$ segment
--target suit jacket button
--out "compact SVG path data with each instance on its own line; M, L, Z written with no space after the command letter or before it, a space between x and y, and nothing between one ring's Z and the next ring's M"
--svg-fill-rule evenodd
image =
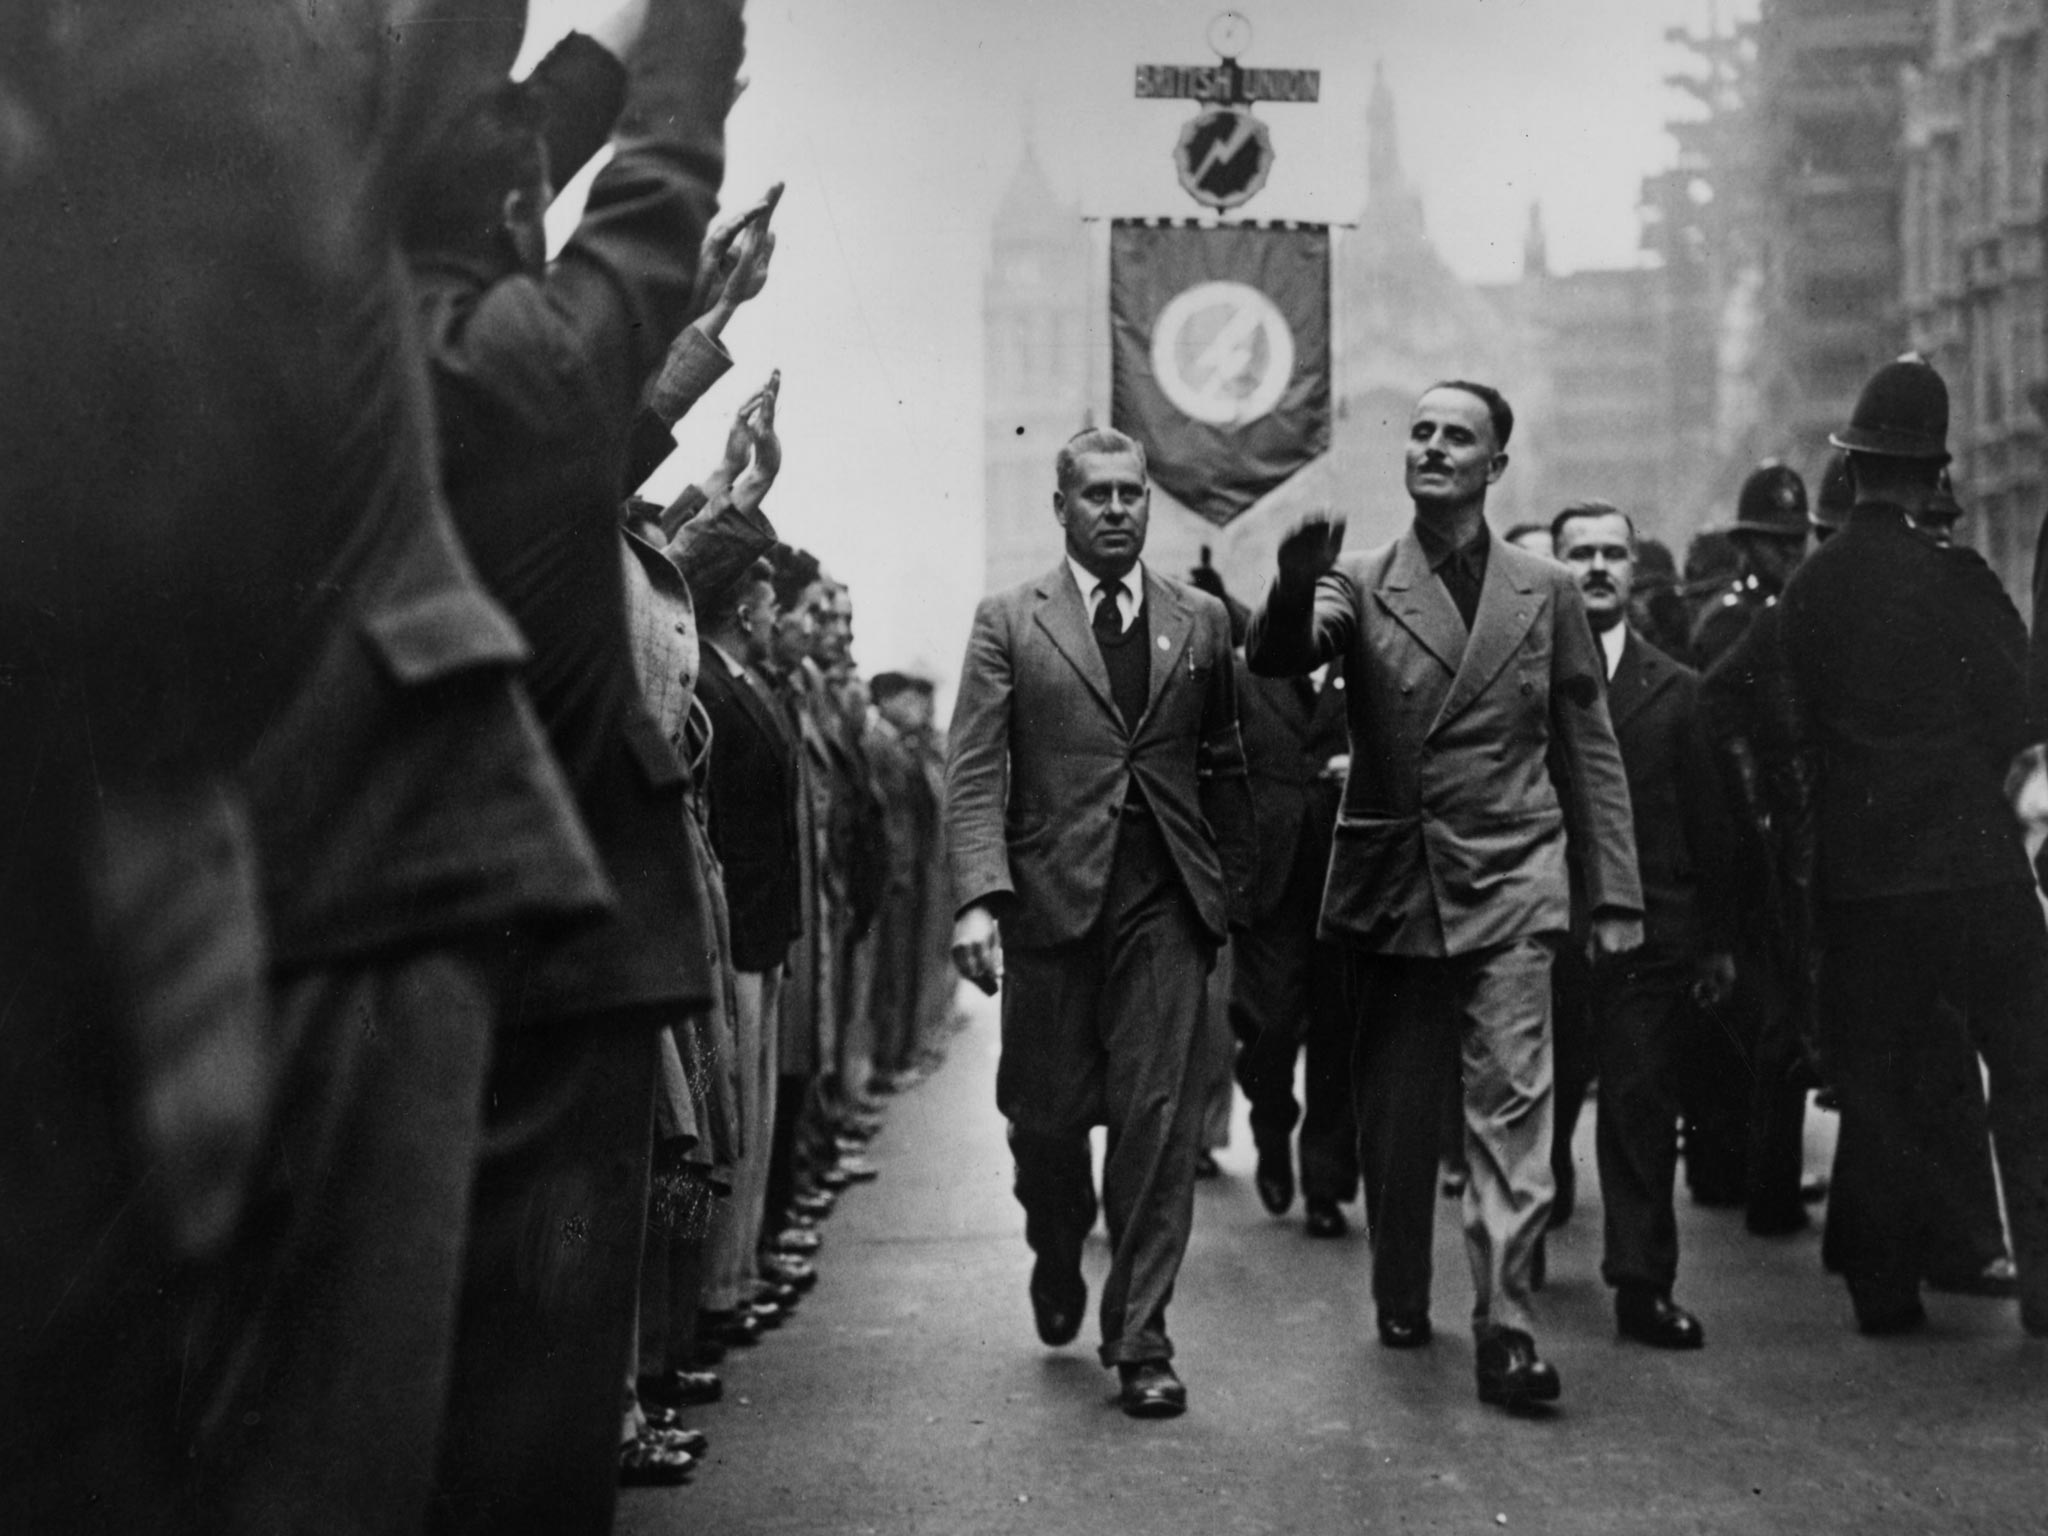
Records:
M1411 682L1403 682L1401 691L1405 695L1409 695L1413 693L1415 685Z
M1525 695L1529 695L1533 693L1533 683L1526 679L1521 682L1521 692Z

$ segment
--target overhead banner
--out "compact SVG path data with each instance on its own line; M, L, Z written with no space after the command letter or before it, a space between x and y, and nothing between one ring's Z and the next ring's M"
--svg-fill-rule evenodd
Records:
M1223 526L1330 448L1330 234L1324 226L1240 227L1162 226L1119 220L1112 227L1110 300L1113 343L1112 423L1144 444L1154 482L1210 522Z

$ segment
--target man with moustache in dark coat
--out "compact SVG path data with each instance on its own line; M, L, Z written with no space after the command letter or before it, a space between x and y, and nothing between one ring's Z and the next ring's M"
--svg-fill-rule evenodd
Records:
M1609 503L1588 500L1562 510L1552 524L1554 548L1578 581L1608 674L1608 705L1628 784L1645 913L1644 947L1591 968L1588 996L1594 1062L1601 1088L1596 1127L1596 1155L1605 1215L1603 1277L1614 1289L1617 1326L1622 1336L1665 1349L1698 1348L1705 1334L1697 1319L1671 1299L1680 1256L1672 1195L1676 1168L1681 1058L1689 1023L1688 994L1698 988L1718 1000L1733 982L1728 889L1715 877L1728 861L1731 835L1725 803L1700 726L1697 675L1651 646L1629 623L1636 537L1630 519Z

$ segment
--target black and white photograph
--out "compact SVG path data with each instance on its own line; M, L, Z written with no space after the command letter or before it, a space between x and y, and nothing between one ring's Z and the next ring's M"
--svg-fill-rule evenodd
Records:
M0 11L0 1532L20 1536L1316 1536L1329 1532L1905 1536L2048 1531L2048 0L10 0Z

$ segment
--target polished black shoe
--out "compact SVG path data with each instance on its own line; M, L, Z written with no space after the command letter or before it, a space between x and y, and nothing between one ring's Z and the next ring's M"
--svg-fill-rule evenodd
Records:
M1147 1419L1176 1417L1186 1410L1186 1388L1167 1361L1156 1360L1117 1365L1120 1382L1119 1404L1128 1416Z
M880 1168L862 1155L841 1156L835 1171L850 1183L863 1183L872 1181L879 1177Z
M1555 1368L1537 1357L1533 1340L1520 1330L1499 1328L1479 1340L1476 1357L1477 1386L1479 1401L1517 1411L1558 1400L1562 1384Z
M715 1344L730 1347L749 1347L759 1344L764 1329L760 1319L744 1308L733 1311L701 1311L698 1323L700 1337Z
M780 1253L771 1253L760 1259L760 1274L775 1283L789 1286L801 1294L815 1287L818 1277L817 1267L810 1260Z
M1395 1349L1413 1349L1428 1345L1433 1339L1432 1325L1426 1313L1413 1314L1380 1312L1377 1319L1378 1333L1383 1346Z
M1810 1227L1810 1219L1802 1205L1796 1202L1786 1207L1750 1208L1745 1217L1745 1227L1753 1235L1764 1237L1780 1237L1794 1235Z
M1198 1180L1214 1180L1221 1176L1222 1170L1211 1151L1207 1149L1201 1149L1196 1154L1194 1177Z
M788 1207L792 1213L816 1220L820 1220L830 1215L836 1204L836 1198L823 1191L803 1191L792 1197Z
M1309 1199L1305 1204L1305 1232L1309 1237L1326 1239L1344 1237L1349 1231L1349 1224L1337 1202L1323 1199Z
M1290 1209L1295 1196L1295 1184L1290 1147L1283 1144L1259 1147L1255 1176L1255 1187L1261 1202L1271 1214L1282 1215Z
M722 1398L722 1379L711 1371L671 1370L658 1375L642 1375L637 1379L636 1390L645 1408L671 1409L715 1403Z
M1697 1318L1672 1301L1668 1293L1631 1287L1618 1289L1615 1296L1615 1314L1618 1332L1622 1336L1653 1347L1675 1350L1697 1349L1704 1345L1704 1330Z
M1046 1345L1056 1347L1071 1343L1078 1334L1085 1314L1088 1296L1087 1285L1077 1266L1063 1272L1060 1267L1041 1258L1035 1263L1029 1291L1037 1333Z
M1918 1331L1928 1320L1924 1305L1916 1297L1908 1306L1870 1316L1858 1315L1858 1330L1866 1336L1877 1337L1897 1336Z
M1973 1274L1949 1275L1928 1275L1924 1282L1928 1289L1941 1293L1977 1297L2006 1299L2018 1295L2018 1272L2011 1258L2001 1255Z

